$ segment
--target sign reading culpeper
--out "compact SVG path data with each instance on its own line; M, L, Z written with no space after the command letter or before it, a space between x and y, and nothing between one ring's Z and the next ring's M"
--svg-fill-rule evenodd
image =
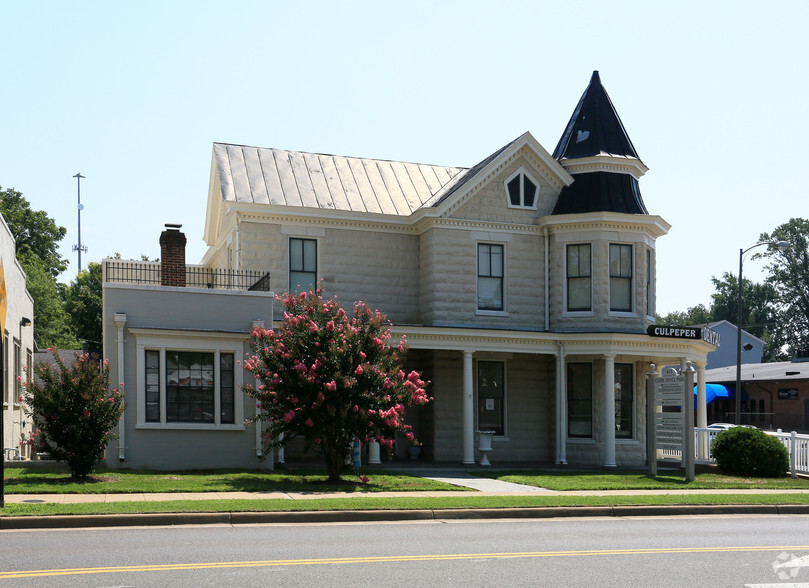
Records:
M648 336L683 339L701 339L709 343L718 347L720 346L720 334L716 331L707 327L686 327L676 326L650 325L647 329Z

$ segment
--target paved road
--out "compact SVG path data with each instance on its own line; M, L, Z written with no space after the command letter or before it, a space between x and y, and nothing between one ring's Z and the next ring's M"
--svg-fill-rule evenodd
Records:
M0 585L5 586L347 586L351 585L422 586L744 586L809 582L809 516L752 517L678 517L476 522L446 521L374 524L274 525L43 531L0 531Z

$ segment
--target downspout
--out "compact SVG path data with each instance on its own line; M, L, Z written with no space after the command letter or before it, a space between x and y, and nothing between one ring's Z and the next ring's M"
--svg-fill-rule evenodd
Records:
M560 350L559 357L557 384L557 458L556 463L562 465L566 464L567 412L566 390L565 379L565 359L564 346L561 341L557 341Z
M236 214L236 229L235 234L236 245L235 243L236 257L235 262L236 266L234 269L238 270L241 269L241 263L240 259L241 253L240 230L240 214L238 211Z
M549 332L549 319L550 315L549 302L549 295L550 291L549 280L550 275L549 268L549 235L547 227L543 227L544 247L544 313L544 330Z
M124 328L127 318L125 313L116 313L114 316L114 323L117 328L117 375L119 387L125 384L125 377ZM121 415L119 422L118 458L121 462L125 460L125 409Z

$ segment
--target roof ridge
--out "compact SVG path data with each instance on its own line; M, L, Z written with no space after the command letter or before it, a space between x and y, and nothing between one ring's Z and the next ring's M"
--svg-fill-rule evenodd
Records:
M377 161L391 163L401 163L422 166L444 168L449 168L461 170L466 170L471 169L468 167L408 161L381 158L365 157L318 152L296 150L271 147L261 147L254 145L245 145L243 144L214 141L214 145L228 146L271 151L283 151L293 153L299 153L303 155L307 155L331 157L338 157L346 159L354 159L364 161Z

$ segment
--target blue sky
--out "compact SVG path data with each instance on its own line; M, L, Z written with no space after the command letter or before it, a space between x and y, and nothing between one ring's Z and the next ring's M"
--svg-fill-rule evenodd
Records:
M0 5L2 68L0 99L0 186L15 189L69 230L61 251L71 264L61 279L68 282L76 273L76 172L82 172L82 242L89 249L82 263L119 253L126 258L159 257L158 236L165 222L181 222L188 239L188 262L199 262L206 248L202 236L213 141L287 149L468 167L527 130L552 152L593 71L597 70L649 172L640 182L646 207L672 224L670 233L658 241L658 311L664 313L710 302L711 277L738 270L738 252L792 217L809 217L804 156L809 119L806 115L809 2L778 2L475 2L273 2L269 1L7 2ZM761 279L758 262L745 261L745 276Z

